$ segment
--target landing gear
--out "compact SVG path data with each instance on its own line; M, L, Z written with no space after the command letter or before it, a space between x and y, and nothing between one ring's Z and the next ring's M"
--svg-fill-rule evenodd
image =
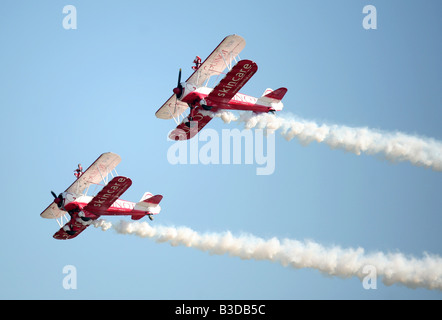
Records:
M203 99L199 101L199 104L204 110L209 111L212 109L212 106L207 105L207 103L205 99Z
M83 222L87 222L91 221L92 218L90 217L86 217L85 213L82 211L78 209L76 209L76 212L78 212L78 215Z
M150 214L149 213L148 217L152 222L154 219L152 215Z
M69 225L65 225L63 228L63 229L68 235L72 236L76 234L76 231L71 230L71 227Z
M190 107L190 112L188 117L188 121L185 122L185 125L190 128L193 127L194 127L195 123L193 122L193 118L195 106L193 104L189 103L188 102L189 109Z

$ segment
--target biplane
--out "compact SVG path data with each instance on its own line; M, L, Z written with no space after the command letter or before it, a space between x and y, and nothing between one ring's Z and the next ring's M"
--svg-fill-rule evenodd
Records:
M185 82L181 82L181 69L179 70L177 87L173 89L173 95L156 111L156 117L162 119L174 119L177 125L176 129L169 134L169 138L173 140L187 140L194 136L212 119L213 113L222 110L243 110L258 113L282 111L283 105L281 101L287 91L284 87L274 90L268 88L260 98L252 97L238 92L258 70L257 64L250 60L239 60L239 54L245 46L245 41L240 35L230 35L225 38L207 58L204 62L197 56L192 67L195 71ZM213 89L208 86L209 80L213 75L218 77L223 74L223 78ZM187 109L191 109L187 117L182 115ZM227 73L222 72L227 69Z
M146 216L153 220L153 216L159 213L161 209L159 204L163 197L162 195L154 195L149 192L144 193L139 202L135 203L119 199L120 196L131 186L132 182L130 178L118 175L115 169L121 160L120 156L114 153L103 153L91 166L89 166L83 173L80 165L81 171L77 169L75 175L77 178L66 190L58 195L51 190L54 200L41 214L41 218L56 219L61 229L55 233L53 237L60 240L71 239L76 237L102 215L128 215L134 220L138 220ZM105 185L94 197L86 195L94 184L96 188Z

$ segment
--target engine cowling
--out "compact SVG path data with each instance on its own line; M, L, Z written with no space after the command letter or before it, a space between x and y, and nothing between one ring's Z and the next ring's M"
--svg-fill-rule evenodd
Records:
M183 82L182 84L181 82L181 86L179 89L178 87L174 89L174 92L179 100L182 101L189 102L184 98L188 97L188 95L196 90L197 88L196 86L190 83Z

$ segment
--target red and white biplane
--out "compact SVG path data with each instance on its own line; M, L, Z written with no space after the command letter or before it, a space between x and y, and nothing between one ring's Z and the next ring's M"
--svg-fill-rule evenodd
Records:
M134 220L138 220L147 215L153 221L153 216L159 213L161 209L159 204L163 197L162 195L156 195L146 192L138 203L129 202L118 198L131 186L132 182L130 178L119 176L116 172L115 167L121 162L121 157L114 153L103 153L85 172L75 172L77 180L62 193L57 196L52 190L51 192L55 199L41 214L41 218L56 219L61 229L53 235L53 238L62 240L74 238L84 230L102 215L129 215ZM101 185L100 182L104 182L104 187L94 196L87 195L91 185ZM71 218L68 220L67 215Z
M205 110L215 112L221 110L243 110L257 113L281 111L283 107L282 100L287 91L286 87L275 90L267 89L259 99L238 92L256 72L258 68L256 63L250 60L241 60L236 58L245 46L245 41L240 35L230 35L225 38L202 64L198 55L195 61L194 72L185 82L181 82L181 68L178 77L178 85L173 90L173 94L167 101L156 113L156 117L162 119L174 119L178 126L170 133L169 138L173 140L185 140L194 137L213 117ZM224 78L213 88L208 87L208 82L212 76L219 76L225 74ZM190 114L186 117L181 115L190 107ZM227 68L227 73L222 72Z

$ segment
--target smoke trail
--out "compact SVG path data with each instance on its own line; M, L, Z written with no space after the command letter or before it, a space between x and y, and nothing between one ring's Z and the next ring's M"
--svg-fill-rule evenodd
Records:
M233 121L244 123L244 127L247 129L255 128L266 129L271 132L280 130L285 139L289 141L296 137L302 144L306 145L314 141L327 143L332 149L342 149L353 153L357 155L364 153L371 155L378 154L382 155L388 160L393 162L404 161L408 161L417 166L421 166L432 169L436 171L442 171L442 143L434 139L409 135L399 132L392 133L383 131L366 128L356 128L340 125L318 125L317 123L292 116L278 116L266 113L256 114L249 112L245 112L240 114L239 118L232 113L227 111L223 111L216 113L210 113L212 116L219 117L226 123Z
M132 234L140 237L153 239L160 243L168 242L173 246L181 245L198 249L211 254L221 255L226 254L243 259L266 260L279 263L284 266L289 266L297 269L302 268L312 268L329 275L346 278L356 276L362 281L368 274L363 269L367 266L373 266L385 285L401 284L411 288L422 288L442 290L442 257L425 253L422 259L407 257L400 253L386 253L378 252L366 254L363 248L352 249L354 248L344 249L336 246L328 248L312 241L301 241L286 239L281 240L274 238L266 240L250 235L233 236L231 232L217 233L207 233L201 234L187 227L177 227L151 226L146 222L129 222L121 221L115 225L103 220L98 220L93 222L96 228L101 227L104 231L112 227L118 234Z

